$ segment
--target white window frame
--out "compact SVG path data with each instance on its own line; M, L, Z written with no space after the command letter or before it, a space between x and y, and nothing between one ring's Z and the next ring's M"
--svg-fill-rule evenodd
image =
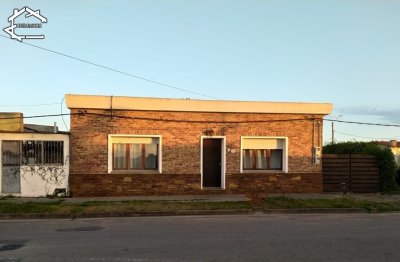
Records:
M241 136L240 147L240 173L275 173L277 172L288 173L288 137L276 136ZM283 149L283 153L282 162L283 160L282 166L282 170L243 170L243 140L245 140L246 139L277 139L284 140L285 145Z
M221 189L225 189L225 185L226 165L226 136L201 136L200 147L200 164L201 182L200 180L201 185L201 189L210 189L207 187L203 187L203 140L206 139L218 139L222 140L221 147ZM209 188L212 189L214 188Z
M158 138L159 143L158 144L158 170L153 172L163 173L162 172L162 139L161 135L137 135L117 134L109 134L108 137L108 173L126 172L131 173L131 172L136 173L140 172L147 173L152 170L113 170L113 161L112 156L113 156L112 152L113 148L112 143L112 138L116 137L133 138Z

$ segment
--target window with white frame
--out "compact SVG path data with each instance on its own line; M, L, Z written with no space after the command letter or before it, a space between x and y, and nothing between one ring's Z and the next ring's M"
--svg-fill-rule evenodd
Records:
M113 171L124 170L160 170L160 137L144 136L112 136L110 139L111 158L112 164L111 166Z
M242 170L269 170L286 171L287 155L286 148L287 138L255 137L242 137L242 161Z

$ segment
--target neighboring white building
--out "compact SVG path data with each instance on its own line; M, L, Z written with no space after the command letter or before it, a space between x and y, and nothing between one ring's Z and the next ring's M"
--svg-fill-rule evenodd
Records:
M383 145L389 147L394 155L395 160L398 168L400 169L400 142L399 142L396 140L392 140L388 141L377 141L378 144Z
M48 134L26 133L0 133L0 150L1 154L0 163L1 168L0 171L0 191L2 196L8 195L26 197L40 197L52 195L56 188L68 189L69 161L69 136L65 134Z
M0 132L0 196L43 197L54 194L56 188L60 191L68 192L69 164L69 135L58 133L34 133L35 131L25 129L20 132Z
M395 157L395 160L398 168L400 169L400 142L399 142L395 140L391 140L390 143L390 147Z

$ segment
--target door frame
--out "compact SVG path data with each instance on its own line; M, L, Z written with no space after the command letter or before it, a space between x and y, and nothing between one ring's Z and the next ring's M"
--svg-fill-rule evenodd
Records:
M221 140L221 188L219 189L225 189L225 182L226 162L226 136L201 136L200 143L200 161L201 185L201 189L206 189L209 187L203 187L203 140L206 139L217 139Z

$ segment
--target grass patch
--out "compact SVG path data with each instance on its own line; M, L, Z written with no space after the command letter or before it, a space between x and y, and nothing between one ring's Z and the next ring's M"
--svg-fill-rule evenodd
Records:
M39 203L41 202L21 202L5 201L1 201L0 204L0 213L55 213L59 211L61 203L64 201L62 200L56 200L58 201Z
M117 213L147 211L177 211L200 210L250 210L253 208L250 202L244 201L211 202L197 201L171 201L161 200L151 201L147 200L143 201L91 201L76 203L65 202L63 199L59 200L52 200L48 202L25 202L18 199L3 199L0 202L0 213L4 214L27 213L59 213L68 214L91 213ZM297 199L284 196L267 198L262 204L262 208L273 209L288 209L311 208L360 208L370 212L377 212L400 211L400 202L377 202L365 200L361 200L350 197L339 197L327 199Z
M76 214L80 213L117 212L153 211L168 211L191 210L235 210L250 209L252 208L249 202L244 201L230 202L198 202L162 201L124 201L118 202L96 201L91 201L79 203L63 203L63 199L58 201L37 203L37 202L0 201L0 213L6 214L7 213L59 213Z
M328 199L296 199L284 196L277 197L268 198L264 201L263 206L264 208L273 209L283 209L306 208L360 208L370 212L373 211L383 212L386 211L400 211L400 202L376 202L372 201L355 199L350 197L344 197Z

